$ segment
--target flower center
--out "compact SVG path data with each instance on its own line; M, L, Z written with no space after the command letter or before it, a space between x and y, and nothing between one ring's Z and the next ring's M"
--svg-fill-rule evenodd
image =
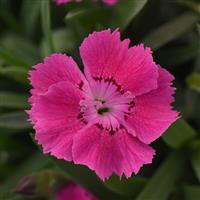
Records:
M133 95L128 90L127 92L123 91L121 87L111 78L94 78L93 82L90 84L89 91L85 91L87 94L84 100L80 100L80 113L78 117L81 120L86 123L91 123L95 124L100 128L106 129L112 132L118 130L119 128L124 126L124 123L127 117L131 113L131 109L134 105L133 99Z
M107 107L99 107L101 108L97 109L98 114L103 115L103 114L108 112L109 110L109 108Z

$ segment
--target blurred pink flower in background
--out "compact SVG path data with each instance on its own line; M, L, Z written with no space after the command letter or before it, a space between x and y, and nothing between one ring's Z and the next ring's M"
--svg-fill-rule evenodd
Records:
M62 188L58 191L57 192L55 196L55 200L99 200L95 197L89 192L85 189L79 185L74 183L70 183L66 185L66 186Z
M57 5L66 4L72 2L79 2L83 0L55 0L55 1Z
M113 5L117 3L119 1L117 0L102 0L103 2L109 5Z
M58 5L64 4L72 2L80 2L83 0L55 0L55 1L57 4ZM116 4L118 0L101 0L108 5L112 5Z
M95 171L100 178L104 180L114 173L120 176L130 177L132 173L137 174L140 168L145 164L151 163L155 151L148 145L161 136L164 132L178 117L178 113L172 109L171 104L174 100L173 94L175 90L171 85L174 78L171 74L154 62L150 48L145 48L142 44L129 48L130 40L126 39L122 41L120 39L120 34L117 30L113 32L110 29L99 32L95 32L89 35L83 42L80 48L80 53L84 66L84 74L80 71L78 66L72 58L64 54L53 54L46 58L43 63L37 64L30 73L30 79L32 87L30 101L32 108L28 113L36 131L35 139L42 145L44 153L49 153L60 159L64 159L68 161L73 161L77 164L83 164Z

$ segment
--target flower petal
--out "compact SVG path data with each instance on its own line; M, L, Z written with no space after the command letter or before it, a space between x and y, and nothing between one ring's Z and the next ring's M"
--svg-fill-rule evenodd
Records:
M76 164L83 164L87 166L91 169L95 171L100 178L104 180L110 176L115 173L122 177L123 173L127 176L125 177L130 177L134 171L135 175L144 164L151 163L154 154L154 150L150 147L146 145L141 142L136 138L130 135L124 130L120 130L113 135L110 135L106 130L102 130L96 127L97 126L92 126L86 130L82 131L74 137L73 150L73 159Z
M99 32L95 32L89 35L83 42L80 48L80 53L84 64L86 77L89 81L93 77L101 77L105 78L109 77L113 77L118 84L122 86L123 89L132 91L133 95L137 96L150 91L151 90L157 88L158 69L156 65L153 61L150 49L148 48L145 49L143 45L135 46L131 48L128 47L130 42L128 39L121 41L120 38L120 34L117 30L111 33L110 29L103 31Z
M78 84L82 81L85 81L85 79L74 60L70 57L64 54L52 54L44 60L44 63L36 64L38 65L34 66L35 69L30 71L30 81L33 88L31 92L33 96L30 100L31 103L33 103L35 98L40 94L46 92L51 85L57 83L61 81L68 81L74 84Z
M68 160L72 159L71 153L72 143L73 136L77 133L76 132L82 128L84 124L81 123L77 118L80 111L79 108L79 103L82 96L81 91L74 87L72 83L66 82L59 82L59 83L52 85L46 93L38 96L38 99L34 105L33 103L32 109L28 112L30 116L30 119L34 125L36 132L36 138L39 144L42 144L44 153L50 153L58 158L62 158Z
M131 127L132 126L135 131L138 138L143 142L148 144L150 143L162 135L167 128L177 119L178 115L177 111L172 110L171 104L174 100L173 93L174 95L175 88L171 87L172 81L175 78L171 74L164 69L160 67L159 68L158 88L146 94L136 97L134 101L136 106L133 109L133 113L128 117L127 121Z
M89 192L85 189L79 185L74 183L70 183L67 185L56 193L55 200L97 200L97 198L95 197Z
M108 5L115 5L116 4L118 0L101 0Z
M55 1L57 5L66 4L72 1L73 0L55 0Z

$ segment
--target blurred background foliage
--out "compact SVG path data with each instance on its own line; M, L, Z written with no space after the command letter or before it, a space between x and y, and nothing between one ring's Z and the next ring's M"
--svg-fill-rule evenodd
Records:
M37 200L52 199L58 186L70 180L78 182L103 200L168 200L200 200L200 139L199 135L200 125L200 20L200 2L196 0L120 0L116 6L109 7L100 2L95 2L84 0L80 3L73 3L62 6L56 6L53 0L0 0L0 200L23 200L31 196ZM121 182L117 176L114 176L104 183L92 172L85 167L62 161L42 154L39 147L34 143L34 133L24 111L29 108L27 101L30 87L27 78L27 73L34 64L42 61L43 57L53 52L65 52L73 56L82 68L78 48L81 42L89 33L95 30L101 30L106 28L120 28L123 38L130 37L132 45L143 42L147 46L152 47L154 57L157 62L175 75L176 79L174 83L177 88L175 108L181 112L181 118L167 130L164 136L152 144L157 152L152 165L144 166L138 175L127 180L123 177ZM24 195L16 195L18 191L23 191Z

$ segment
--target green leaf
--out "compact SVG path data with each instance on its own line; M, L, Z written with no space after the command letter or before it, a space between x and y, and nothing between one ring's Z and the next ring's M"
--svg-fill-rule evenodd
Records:
M60 160L55 160L53 157L52 160L56 166L60 168L70 180L74 181L80 184L86 188L93 193L102 200L106 198L111 199L123 200L125 199L119 196L121 195L117 195L113 192L107 189L101 180L96 176L94 172L88 169L87 167L79 165L74 165L73 163Z
M186 6L188 7L199 14L200 14L200 2L199 4L198 0L195 2L195 0L177 0L177 2L181 3Z
M25 31L27 35L32 35L34 32L34 28L36 27L37 23L36 23L39 18L40 10L40 1L38 0L24 0L22 5L21 16L22 23Z
M198 40L198 48L199 46L198 51L198 52L195 62L194 66L194 70L199 71L200 69L200 24L198 23L197 25L198 37L199 35Z
M53 42L55 45L55 51L58 52L68 52L68 53L73 51L74 49L78 44L78 42L74 33L71 29L61 28L59 29L53 30L52 33ZM41 48L42 46L42 55L45 55L45 51L46 53L48 50L48 46L47 44L43 39L42 43Z
M27 117L26 113L22 111L17 111L19 112L14 112L2 114L0 114L0 128L17 129L26 129L31 128L31 126L29 122L27 121Z
M48 159L47 159L42 155L39 153L35 153L27 160L19 166L16 168L15 172L8 177L4 182L0 184L0 194L6 193L12 189L16 184L19 179L30 174L31 173L35 172L42 169L43 168L48 165Z
M146 186L139 195L136 199L137 200L167 200L171 193L175 188L176 184L183 172L184 166L184 157L181 153L177 152L173 153L171 153L167 159L163 162L159 169L157 169L155 173Z
M134 18L142 9L144 7L148 0L132 0L130 1L120 1L115 7L114 6L112 11L113 13L112 17L109 23L109 27L113 28L114 29L119 27L122 32L129 24Z
M21 67L10 66L8 67L0 67L0 74L1 76L5 76L9 78L11 78L23 84L28 84L27 69L25 69Z
M140 193L147 183L147 179L146 179L143 177L135 176L128 179L124 178L121 178L117 176L113 176L103 184L107 187L114 192L118 194L125 195L123 196L135 197Z
M4 46L0 45L0 60L1 60L6 64L17 66L24 67L30 67L30 63L27 62L20 57L18 56L20 55L16 54L16 52L12 50L7 48Z
M110 15L108 8L104 9L96 8L94 8L93 7L88 9L88 8L70 11L67 14L65 18L65 21L67 26L67 30L73 30L74 36L75 37L76 37L79 43L83 40L82 39L90 33L94 31L97 31L102 29L107 28L107 21Z
M165 133L162 138L170 147L178 149L179 148L180 148L189 142L193 140L196 136L197 135L194 129L186 122L182 119L180 118L172 125L171 126Z
M0 194L0 199L3 200L26 200L26 199L18 195L16 195L11 193L7 193L5 194Z
M182 191L184 198L184 200L198 200L200 196L200 189L199 185L184 185Z
M5 33L1 38L1 43L2 47L6 49L13 54L10 56L12 56L18 59L18 61L20 57L20 62L21 62L25 63L25 67L27 66L29 68L38 61L39 61L40 58L37 47L29 40L23 37L16 35L12 33ZM10 62L7 64L17 65L17 63L10 63ZM24 66L24 65L18 65L22 67Z
M0 92L0 107L15 108L19 108L24 109L28 108L28 105L27 100L28 96L27 95L11 93L12 92Z
M195 141L192 145L191 143L190 150L190 158L192 165L193 168L199 181L200 181L200 141L199 140Z
M157 53L156 56L159 60L160 61L166 66L170 66L175 67L173 66L179 65L186 62L190 60L198 55L198 51L199 47L198 43L191 44L182 46L175 47L175 46L168 48L162 49L161 51L155 52Z
M17 22L16 18L13 14L10 8L8 7L11 7L7 4L10 4L6 2L9 2L4 0L5 1L1 3L0 8L0 17L3 22L5 22L6 25L15 32L15 31L17 32L21 32L21 28L19 23Z
M200 36L200 24L197 24L197 28L199 36Z
M186 78L188 79L186 80L188 85L195 90L199 92L200 92L200 73L194 73L190 75Z
M65 18L66 24L67 22L67 27L71 26L74 30L76 37L80 39L80 40L91 32L95 30L97 31L103 29L107 28L109 27L113 29L119 28L122 32L134 18L141 10L147 2L147 0L132 0L130 1L120 1L116 6L99 8L93 8L77 10L68 12L68 13Z
M45 40L46 44L47 42L48 48L46 53L47 55L52 53L53 52L54 52L53 40L52 39L51 26L50 9L50 1L48 0L44 0L46 1L41 1L41 10L42 24L42 28Z
M185 33L185 32L193 27L195 23L198 19L198 16L193 13L188 12L179 16L163 25L159 27L148 35L143 41L145 45L150 47L154 50L156 50Z

